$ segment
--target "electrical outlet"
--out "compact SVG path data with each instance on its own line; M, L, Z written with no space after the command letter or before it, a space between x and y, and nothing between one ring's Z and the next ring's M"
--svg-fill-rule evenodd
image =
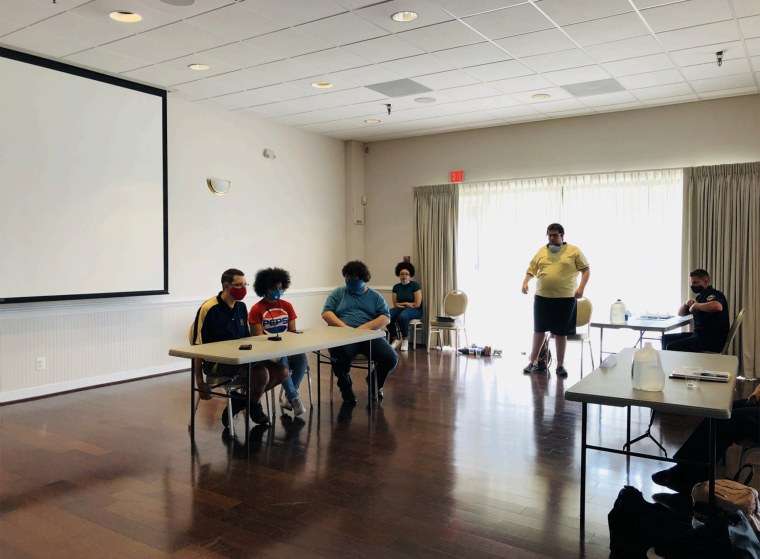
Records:
M38 370L42 370L46 369L46 357L37 357L36 362L36 369Z

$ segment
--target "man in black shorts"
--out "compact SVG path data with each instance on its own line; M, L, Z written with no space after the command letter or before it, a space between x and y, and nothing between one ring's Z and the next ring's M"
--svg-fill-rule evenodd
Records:
M568 335L574 335L576 322L576 299L583 297L584 290L590 276L590 267L585 257L579 248L564 242L564 227L558 223L552 223L547 228L548 243L540 248L529 264L522 286L522 292L527 295L529 281L534 277L538 280L534 302L534 330L530 363L523 370L524 374L542 371L542 366L538 362L538 354L545 340L547 331L554 334L557 360L556 374L560 376L567 376L567 371L564 366L564 358ZM577 281L579 271L581 275L580 285Z

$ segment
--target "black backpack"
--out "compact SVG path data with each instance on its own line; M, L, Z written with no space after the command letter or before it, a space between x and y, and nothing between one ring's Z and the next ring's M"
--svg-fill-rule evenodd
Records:
M549 336L546 336L542 345L539 351L537 359L537 364L539 369L543 370L547 369L551 366L552 360L552 356L551 352L549 348Z

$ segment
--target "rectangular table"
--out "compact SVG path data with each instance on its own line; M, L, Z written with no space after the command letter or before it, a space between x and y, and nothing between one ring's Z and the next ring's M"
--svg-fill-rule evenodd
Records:
M585 527L586 450L590 449L638 457L673 462L678 461L657 456L630 452L630 448L623 450L587 444L587 404L595 404L621 407L629 406L627 418L627 440L630 440L630 406L648 407L655 411L700 417L709 419L709 461L711 502L714 497L715 463L715 433L713 423L714 419L728 419L731 415L738 360L735 356L665 351L660 352L663 368L666 375L665 386L663 392L651 392L634 389L632 385L631 371L635 348L625 348L616 355L617 364L610 368L598 368L568 389L565 393L565 400L582 402L580 527L583 534ZM685 380L667 378L671 371L683 367L701 367L707 370L726 371L732 374L728 383L702 382L696 390L687 388Z
M600 329L600 360L604 359L604 353L610 354L614 352L603 352L603 337L605 329L631 329L639 332L639 337L635 345L641 346L642 340L651 338L645 338L646 332L657 332L661 335L670 330L685 326L691 323L692 319L691 315L685 316L676 316L664 319L654 318L631 318L622 324L614 324L608 320L592 321L589 326Z
M250 378L251 364L259 361L274 360L291 355L322 350L384 337L384 332L380 330L369 330L326 326L304 329L302 333L282 332L280 341L270 340L268 336L255 336L233 340L171 348L168 355L193 359L197 358L205 361L235 365L248 365L248 380L249 384L247 394L250 395ZM195 393L199 391L195 385L195 377L191 368L191 391L190 395L191 411L191 435L194 439L195 415ZM249 420L250 398L247 404L245 444L247 448L250 428ZM252 344L252 350L239 350L240 344ZM318 380L318 402L319 400L319 378ZM367 357L371 360L371 354Z

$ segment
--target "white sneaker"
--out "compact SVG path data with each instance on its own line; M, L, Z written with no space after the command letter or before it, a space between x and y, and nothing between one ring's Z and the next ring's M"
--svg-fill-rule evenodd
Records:
M294 415L295 416L299 416L305 413L306 409L298 396L297 396L290 401Z
M395 340L391 342L391 346L393 349L398 351L402 344L401 340L395 339L397 340Z
M406 339L402 341L400 349L402 351L408 351L408 339L407 341Z
M283 390L280 391L279 400L281 408L289 411L293 411L293 407L291 403L287 398Z

